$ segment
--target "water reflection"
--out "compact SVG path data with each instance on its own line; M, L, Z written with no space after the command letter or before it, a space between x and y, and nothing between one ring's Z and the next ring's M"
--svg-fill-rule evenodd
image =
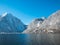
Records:
M60 45L60 34L52 34L43 33L39 34L0 34L0 45Z

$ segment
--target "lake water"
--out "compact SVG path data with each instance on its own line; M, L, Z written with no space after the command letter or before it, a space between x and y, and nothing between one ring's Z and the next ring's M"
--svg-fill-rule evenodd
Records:
M50 34L46 33L43 33L39 34L0 34L0 45L60 45L60 34L56 34L58 33L54 34L48 33Z

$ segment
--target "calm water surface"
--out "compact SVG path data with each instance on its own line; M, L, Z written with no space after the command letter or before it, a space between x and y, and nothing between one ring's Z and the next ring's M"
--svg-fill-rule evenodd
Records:
M52 33L46 34L47 33L43 33L39 34L0 34L0 45L60 45L60 34L56 34L58 33L54 34L50 34Z

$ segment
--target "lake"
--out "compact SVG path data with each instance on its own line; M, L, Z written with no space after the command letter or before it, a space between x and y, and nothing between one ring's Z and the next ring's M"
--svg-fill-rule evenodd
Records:
M60 34L55 33L57 34L47 33L42 33L40 34L0 34L0 45L60 45Z

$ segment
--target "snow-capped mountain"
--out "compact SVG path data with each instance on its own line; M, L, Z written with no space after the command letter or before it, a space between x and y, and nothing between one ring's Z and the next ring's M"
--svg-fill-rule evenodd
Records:
M25 30L26 29L26 25L21 22L22 21L12 15L11 13L4 13L4 14L0 16L0 32L21 32Z
M42 23L46 18L44 17L35 19L30 23L25 31L22 32L24 33L34 33L38 30Z

